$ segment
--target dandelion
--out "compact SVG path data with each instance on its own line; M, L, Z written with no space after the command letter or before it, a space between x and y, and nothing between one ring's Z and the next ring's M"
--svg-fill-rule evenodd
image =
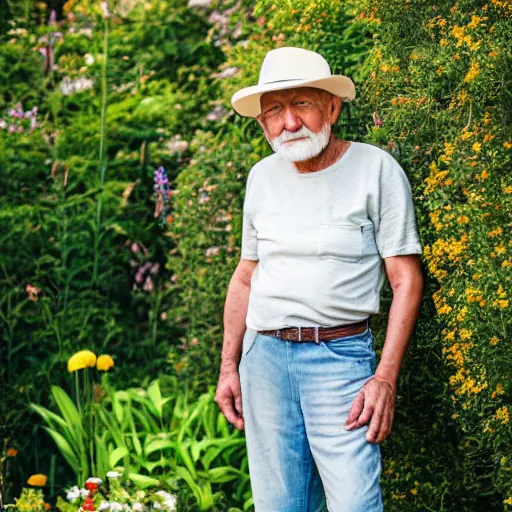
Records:
M87 367L94 367L96 363L96 355L92 352L88 350L84 350L76 353L68 359L68 371L71 373L77 370L86 368Z
M104 354L98 357L96 364L97 369L100 371L107 371L114 366L114 361L113 359L110 355Z
M33 486L42 487L46 485L47 481L47 476L43 474L32 474L27 481L28 484Z

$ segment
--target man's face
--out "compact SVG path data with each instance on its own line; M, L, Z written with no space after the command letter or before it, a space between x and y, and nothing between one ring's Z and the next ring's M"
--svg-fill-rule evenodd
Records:
M292 162L307 160L316 156L327 146L331 132L331 126L337 119L341 110L341 98L333 95L326 91L311 87L300 87L264 93L260 98L261 112L257 119L264 131L266 137L273 150L278 153L285 159Z

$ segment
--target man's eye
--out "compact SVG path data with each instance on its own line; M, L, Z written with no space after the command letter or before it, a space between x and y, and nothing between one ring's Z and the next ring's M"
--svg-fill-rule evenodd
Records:
M306 100L301 100L296 103L310 103Z

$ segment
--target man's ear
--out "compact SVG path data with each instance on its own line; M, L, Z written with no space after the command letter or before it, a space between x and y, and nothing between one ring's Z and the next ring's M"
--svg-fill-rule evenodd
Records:
M334 125L337 121L341 114L342 108L342 101L341 97L334 95L332 95L331 100L330 117L331 125Z

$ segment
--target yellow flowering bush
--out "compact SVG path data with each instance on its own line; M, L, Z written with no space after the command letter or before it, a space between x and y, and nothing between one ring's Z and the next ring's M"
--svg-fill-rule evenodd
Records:
M502 500L486 504L498 509L512 493L511 466L512 455L510 413L512 349L507 337L511 331L512 261L512 175L509 171L512 159L512 139L509 127L512 80L504 71L512 56L507 42L512 29L510 13L503 2L491 2L477 8L470 3L438 4L435 12L411 2L365 1L360 14L380 37L370 55L371 70L365 96L375 109L383 125L372 129L375 142L391 141L390 147L401 149L397 155L405 164L413 187L423 245L423 261L432 291L427 298L432 300L437 315L420 329L422 333L435 332L438 339L440 360L439 367L429 369L436 378L448 372L442 401L457 429L464 481L477 482L474 496L465 495L467 509L477 509L478 495L503 495ZM396 488L393 499L406 500L405 488ZM407 511L415 507L408 502Z

